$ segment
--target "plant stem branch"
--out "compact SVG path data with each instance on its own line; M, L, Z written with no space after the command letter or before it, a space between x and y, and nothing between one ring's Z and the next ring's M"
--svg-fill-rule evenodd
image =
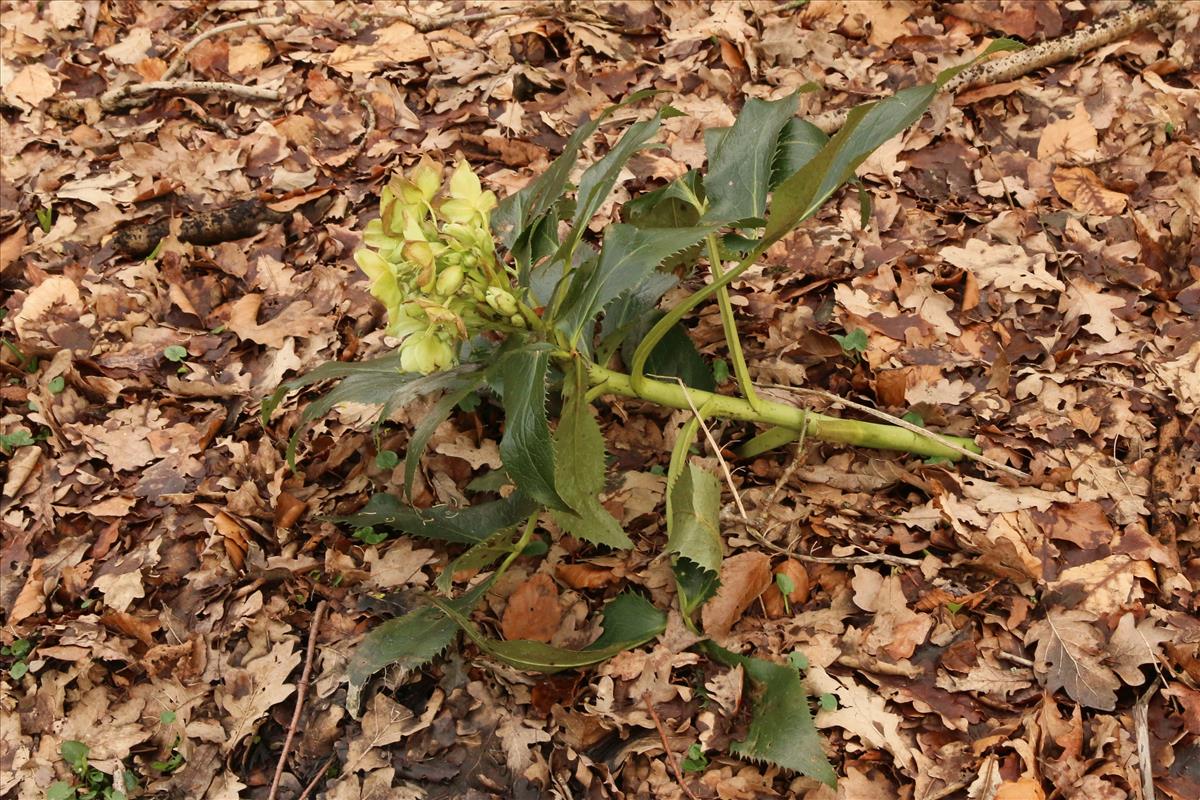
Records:
M1046 66L1051 65L1127 36L1148 25L1178 13L1183 5L1172 0L1155 0L1146 4L1135 4L1122 11L1102 19L1074 33L1040 43L1021 51L986 60L963 71L944 86L943 91L951 93L960 90L1010 81ZM845 108L822 113L808 120L825 133L832 134L845 124L849 109Z
M284 15L237 20L214 27L194 37L181 48L162 77L163 81L169 81L182 71L188 53L204 40L227 32L244 28L265 25L280 24L289 20L291 15Z
M724 333L739 389L754 410L759 410L760 402L751 380L741 345L729 292L727 286L722 286L717 293L718 305ZM710 268L714 278L719 280L723 275L723 267L715 232L706 237Z
M705 408L708 415L787 428L795 431L806 430L806 435L815 439L878 449L903 451L917 455L957 460L962 457L962 450L977 454L980 450L972 440L960 437L941 437L919 428L920 433L894 426L830 417L782 403L764 400L756 412L745 399L721 395L697 389L684 389L678 384L650 379L643 375L639 386L634 386L634 377L593 364L589 368L589 382L605 393L646 400L671 408L690 409L693 403L698 407Z
M852 408L870 416L884 420L890 424L921 436L926 436L956 451L962 456L979 462L1017 478L1028 479L1029 474L1009 466L983 455L976 450L959 446L951 437L942 436L902 419L862 404L842 398L837 395L821 390L772 384L770 387L794 392L812 394L844 407Z
M311 674L319 628L327 605L326 600L321 600L316 607L311 621L305 662L297 692L297 699L293 714L269 791L268 800L275 800L303 709Z
M699 800L689 787L681 770L675 755L671 749L666 731L660 718L655 709L649 691L643 694L643 700L659 734L666 759L670 765L678 783L685 794L692 800Z
M644 368L650 354L661 339L688 313L702 302L721 290L748 269L775 240L763 238L755 248L734 267L719 277L715 276L713 282L690 295L664 315L650 330L636 348L632 361L629 379L632 386L639 390L645 381Z

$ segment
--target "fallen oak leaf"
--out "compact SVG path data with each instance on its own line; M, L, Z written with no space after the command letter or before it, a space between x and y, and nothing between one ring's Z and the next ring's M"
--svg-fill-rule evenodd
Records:
M562 611L558 599L558 590L550 576L544 573L537 573L522 583L510 595L501 620L501 630L506 640L530 640L548 643L558 629Z
M1148 618L1135 623L1135 615L1131 612L1122 616L1108 643L1106 661L1110 664L1124 682L1132 686L1142 685L1146 680L1141 666L1157 662L1159 645L1174 639L1173 633L1167 629L1158 627L1154 619Z
M1104 652L1102 637L1093 623L1094 617L1086 611L1050 609L1045 619L1032 624L1025 638L1026 644L1037 641L1034 668L1035 674L1050 694L1061 688L1074 700L1084 706L1111 712L1116 706L1116 691L1121 685L1115 674L1102 663Z
M724 639L749 606L771 585L772 576L769 557L764 554L755 552L744 552L724 560L720 572L720 585L715 595L702 607L701 614L704 631L719 642Z

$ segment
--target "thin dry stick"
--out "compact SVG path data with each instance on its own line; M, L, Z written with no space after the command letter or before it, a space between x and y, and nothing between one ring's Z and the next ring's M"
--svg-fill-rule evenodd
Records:
M997 652L997 657L1002 660L1005 660L1017 665L1028 668L1032 668L1034 664L1033 661L1022 656L1012 654L1002 650Z
M506 16L520 16L531 19L546 18L578 21L611 26L611 21L596 15L578 12L567 8L556 8L552 6L526 4L503 8L494 7L479 11L465 11L455 14L436 17L415 14L399 9L382 9L371 12L372 16L396 19L412 26L421 33L425 33Z
M315 775L296 800L306 800L315 789L317 785L335 759L335 754L331 754L323 763Z
M1139 4L1100 20L1072 34L1044 42L1021 51L990 59L965 70L945 85L944 90L949 93L964 89L1010 81L1039 69L1079 55L1125 37L1146 26L1176 13L1182 5L1168 0L1158 0L1148 4ZM845 124L849 109L840 109L820 114L808 120L826 133L833 133Z
M291 15L284 15L237 20L211 28L194 37L180 49L163 75L161 80L170 80L181 72L186 61L187 54L203 41L209 38L234 30L262 25L279 24L291 20Z
M321 600L317 605L311 621L305 662L300 682L297 688L297 699L293 715L268 794L268 800L275 800L289 753L291 749L302 712L311 674L315 653L318 630L327 605L326 600Z
M837 395L821 390L775 384L765 384L763 388L774 388L793 392L813 394L834 403L853 409L882 420L915 434L935 441L971 460L977 461L1017 478L1029 479L1031 475L1009 466L983 455L975 453L960 446L937 433L925 429L894 416L862 404L842 398Z
M650 693L643 693L643 700L654 722L662 743L666 758L672 769L679 785L686 795L693 800L699 800L688 785L670 746L667 734L661 720L653 706Z
M806 562L846 565L851 564L886 563L904 566L921 566L922 560L882 553L872 553L857 545L852 546L864 551L863 555L847 556L816 556L796 552L793 547L784 547L773 542L752 525L733 515L722 514L721 522L743 523L748 534L762 545L778 554Z
M1150 742L1148 720L1148 709L1149 703L1158 687L1156 681L1136 702L1133 712L1139 766L1142 782L1141 790L1142 800L1156 800L1156 796L1153 779L1153 766Z
M695 414L698 422L705 435L707 442L718 460L721 467L727 484L730 490L743 521L749 526L750 522L748 515L741 500L740 495L733 481L732 474L727 463L723 457L720 448L704 420L700 412L692 401L686 386L680 379L676 377L691 411Z

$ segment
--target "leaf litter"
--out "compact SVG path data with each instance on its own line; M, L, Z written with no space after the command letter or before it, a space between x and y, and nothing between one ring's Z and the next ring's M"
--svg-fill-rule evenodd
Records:
M887 95L975 52L995 30L1033 40L1086 26L1113 4L851 3L578 3L559 16L468 3L478 18L440 29L422 23L459 14L459 2L340 7L296 3L132 4L13 2L0 20L4 184L0 227L3 441L0 795L38 798L69 775L62 743L81 740L98 770L135 775L147 796L265 797L291 712L314 602L328 601L312 683L280 796L373 797L680 796L669 762L699 743L708 766L689 780L699 797L835 797L833 789L729 754L762 731L747 727L756 682L804 681L844 797L1141 797L1133 706L1147 691L1153 780L1162 796L1192 799L1200 790L1200 625L1196 621L1200 494L1200 264L1196 262L1199 6L1076 60L948 100L859 169L872 201L865 231L854 192L843 194L730 287L750 360L761 382L814 386L949 430L984 430L988 455L1032 474L1021 486L974 469L803 443L735 464L734 478L749 516L774 522L756 535L729 516L720 602L703 608L726 648L794 671L754 675L736 659L697 658L677 617L660 637L591 671L543 675L515 669L469 646L419 670L385 670L358 720L343 712L349 653L376 620L405 614L459 552L328 523L406 479L376 451L404 452L424 405L397 407L376 440L367 410L345 407L315 423L295 472L284 454L305 398L291 397L264 430L255 412L280 382L329 361L385 356L381 314L351 258L383 177L424 154L468 156L502 196L542 171L582 120L644 88L680 109L622 178L631 195L703 164L703 127L730 124L747 101L774 99L811 80L820 88L797 99L801 117ZM664 485L647 442L678 422L633 403L614 402L599 420L616 460L603 505L637 544L617 557L565 535L551 544L544 570L496 588L476 625L577 650L607 603L633 587L669 610L675 583L662 563ZM435 430L413 480L416 505L459 504L498 467L504 445L485 407L462 404ZM235 243L184 241L177 222L149 261L122 256L109 238L119 224L187 218L253 197L271 201L272 215ZM287 98L286 104L235 94L160 94L114 113L104 92L162 78L178 59L187 80L227 81ZM721 337L719 319L700 310L689 332L707 356ZM807 577L785 608L774 573ZM225 23L275 17L206 38L182 52L196 34ZM906 562L837 563L838 558L883 551ZM600 159L617 136L604 127L584 159ZM670 730L666 756L643 696ZM861 358L835 341L862 330ZM78 104L79 117L55 115L60 100Z

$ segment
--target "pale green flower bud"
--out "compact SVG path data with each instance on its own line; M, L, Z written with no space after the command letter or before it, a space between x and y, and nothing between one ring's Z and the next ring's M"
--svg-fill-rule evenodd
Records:
M511 324L515 327L524 328L526 324L524 317L519 313L513 315L510 319Z
M517 313L518 309L515 299L510 293L503 289L498 287L491 287L487 289L485 298L488 305L497 311L507 316L509 316Z
M452 265L447 268L438 276L435 287L438 294L444 296L449 296L455 294L462 285L464 280L464 272L462 267Z
M453 349L431 330L407 338L401 345L401 369L407 372L427 374L454 366L455 356Z

